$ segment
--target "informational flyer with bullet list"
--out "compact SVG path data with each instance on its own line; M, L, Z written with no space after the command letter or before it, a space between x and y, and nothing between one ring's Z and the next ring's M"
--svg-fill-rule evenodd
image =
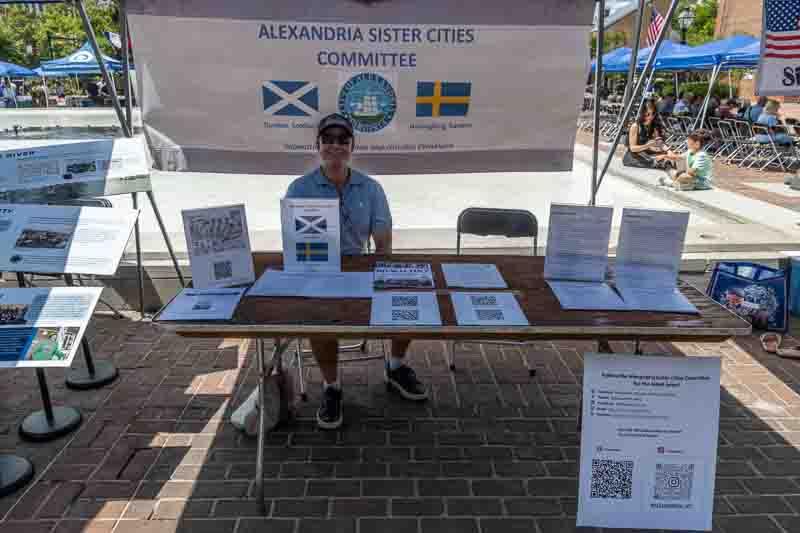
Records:
M580 458L580 481L577 523L579 527L686 530L710 530L712 526L713 501L719 425L721 360L716 357L653 357L595 354L587 354L584 359L583 412Z

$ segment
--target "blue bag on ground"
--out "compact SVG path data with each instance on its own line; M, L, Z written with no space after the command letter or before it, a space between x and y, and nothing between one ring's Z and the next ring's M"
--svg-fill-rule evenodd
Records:
M788 275L786 271L748 262L720 262L715 265L707 290L707 295L752 324L757 329L781 332L786 332L788 328Z

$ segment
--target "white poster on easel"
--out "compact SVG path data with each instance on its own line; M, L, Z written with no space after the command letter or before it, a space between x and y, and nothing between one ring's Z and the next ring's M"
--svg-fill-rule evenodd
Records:
M139 210L116 208L57 206L29 204L0 204L0 271L60 274L78 274L113 275L116 271L139 214Z
M281 199L281 211L284 266L284 271L295 272L341 272L340 229L339 199Z
M245 208L243 204L209 208L185 210L182 211L184 229L191 268L193 289L220 288L252 283L255 279Z
M654 357L595 354L586 354L584 361L579 501L576 526L587 527L675 530L711 530L719 423L721 362L719 357Z

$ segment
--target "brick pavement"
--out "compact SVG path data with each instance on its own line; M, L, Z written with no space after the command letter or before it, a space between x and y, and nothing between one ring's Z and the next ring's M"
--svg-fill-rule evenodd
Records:
M410 405L386 394L378 361L344 368L346 427L335 433L319 432L313 423L320 375L309 368L311 401L299 407L297 422L268 436L265 471L269 516L260 518L253 494L255 442L238 434L225 419L255 381L250 366L255 347L248 341L186 340L164 332L152 324L98 316L93 323L92 342L99 357L111 357L121 369L121 379L105 390L75 393L63 387L63 372L48 371L55 402L80 406L87 418L78 432L51 444L20 443L15 429L21 418L39 405L33 371L0 372L0 448L33 458L39 477L26 491L0 500L3 533L75 532L156 533L176 531L302 533L323 532L548 533L575 532L579 437L575 431L583 353L594 348L587 342L540 343L523 353L539 372L531 379L523 368L520 349L477 344L463 347L454 376L446 368L442 342L413 343L410 357L422 378L432 386L433 398L425 405ZM647 353L721 354L724 361L719 459L714 522L717 533L792 532L800 528L800 364L762 353L756 336L716 345L644 345ZM615 344L618 352L633 347Z

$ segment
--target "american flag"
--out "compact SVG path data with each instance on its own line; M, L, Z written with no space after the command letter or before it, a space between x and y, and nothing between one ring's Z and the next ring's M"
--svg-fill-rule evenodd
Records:
M652 47L656 42L659 34L665 22L664 18L660 14L655 8L656 7L651 7L652 12L651 15L651 21L648 27L647 44L648 47Z
M800 57L800 0L766 0L766 26L764 47L765 51L764 57L773 58L795 59Z

